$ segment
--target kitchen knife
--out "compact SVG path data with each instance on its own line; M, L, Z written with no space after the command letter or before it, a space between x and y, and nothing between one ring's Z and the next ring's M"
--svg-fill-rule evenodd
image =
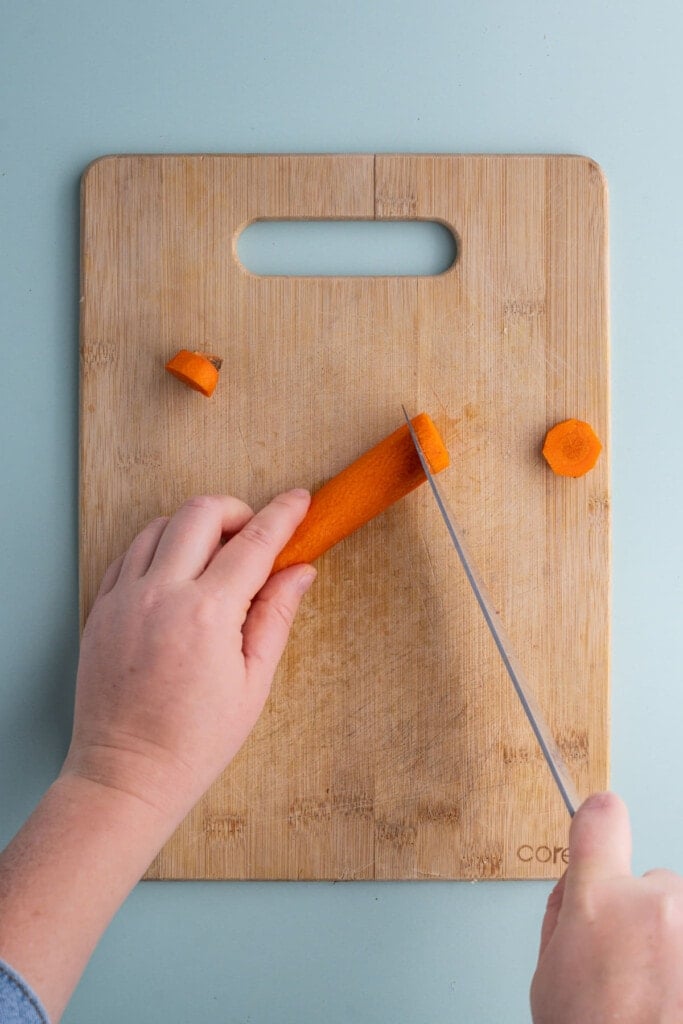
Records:
M563 756L538 705L527 679L516 656L486 587L466 548L461 530L452 512L440 491L428 464L406 409L402 407L405 418L422 467L461 563L495 643L507 672L511 680L552 775L570 815L573 816L580 801Z

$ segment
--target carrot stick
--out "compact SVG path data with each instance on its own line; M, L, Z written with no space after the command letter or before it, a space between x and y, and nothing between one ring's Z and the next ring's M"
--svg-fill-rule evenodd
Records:
M426 479L407 426L403 425L327 482L313 496L306 516L274 563L273 572L297 563L310 562L423 483ZM449 456L434 424L427 414L421 413L413 419L412 423L431 471L435 474L449 466Z
M217 357L208 354L182 349L165 366L166 370L189 387L200 392L207 397L210 397L214 390L218 381L218 371L221 365L221 360Z
M542 452L547 462L556 474L576 478L584 475L594 467L602 449L601 442L589 424L578 419L568 419L557 424L549 430L546 435Z

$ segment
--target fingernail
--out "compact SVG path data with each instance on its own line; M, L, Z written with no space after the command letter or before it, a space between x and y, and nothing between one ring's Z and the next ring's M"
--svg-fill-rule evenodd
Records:
M317 576L317 572L313 567L308 567L300 576L297 582L297 588L300 594L305 594L310 588Z
M310 498L310 492L303 488L294 488L289 491L289 494L295 497L300 498Z

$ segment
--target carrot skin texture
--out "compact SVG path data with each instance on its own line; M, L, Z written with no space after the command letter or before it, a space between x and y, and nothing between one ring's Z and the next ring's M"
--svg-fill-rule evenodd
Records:
M323 485L312 497L308 513L274 563L272 572L276 572L290 565L313 561L330 548L425 482L426 478L407 426L403 425ZM436 474L449 466L449 455L430 417L422 412L413 419L412 423L431 471Z

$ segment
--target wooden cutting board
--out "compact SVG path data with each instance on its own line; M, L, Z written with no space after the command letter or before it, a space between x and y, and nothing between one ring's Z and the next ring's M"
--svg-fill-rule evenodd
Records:
M256 507L290 485L317 486L402 423L401 406L431 413L450 449L453 466L439 477L583 795L608 783L609 523L607 219L605 181L594 161L570 156L357 155L108 156L87 168L82 189L81 615L86 616L104 570L148 520L198 493L234 493ZM199 803L150 867L149 878L320 879L555 878L566 866L568 818L459 566L429 490L422 487L319 560L317 583L304 601L265 711L236 760ZM258 277L244 270L235 254L238 234L256 218L434 219L449 226L458 240L458 257L451 270L435 277ZM596 469L580 480L557 478L545 464L540 451L547 427L570 416L590 421L606 445ZM218 389L209 401L165 374L164 364L181 346L211 351L225 359Z

